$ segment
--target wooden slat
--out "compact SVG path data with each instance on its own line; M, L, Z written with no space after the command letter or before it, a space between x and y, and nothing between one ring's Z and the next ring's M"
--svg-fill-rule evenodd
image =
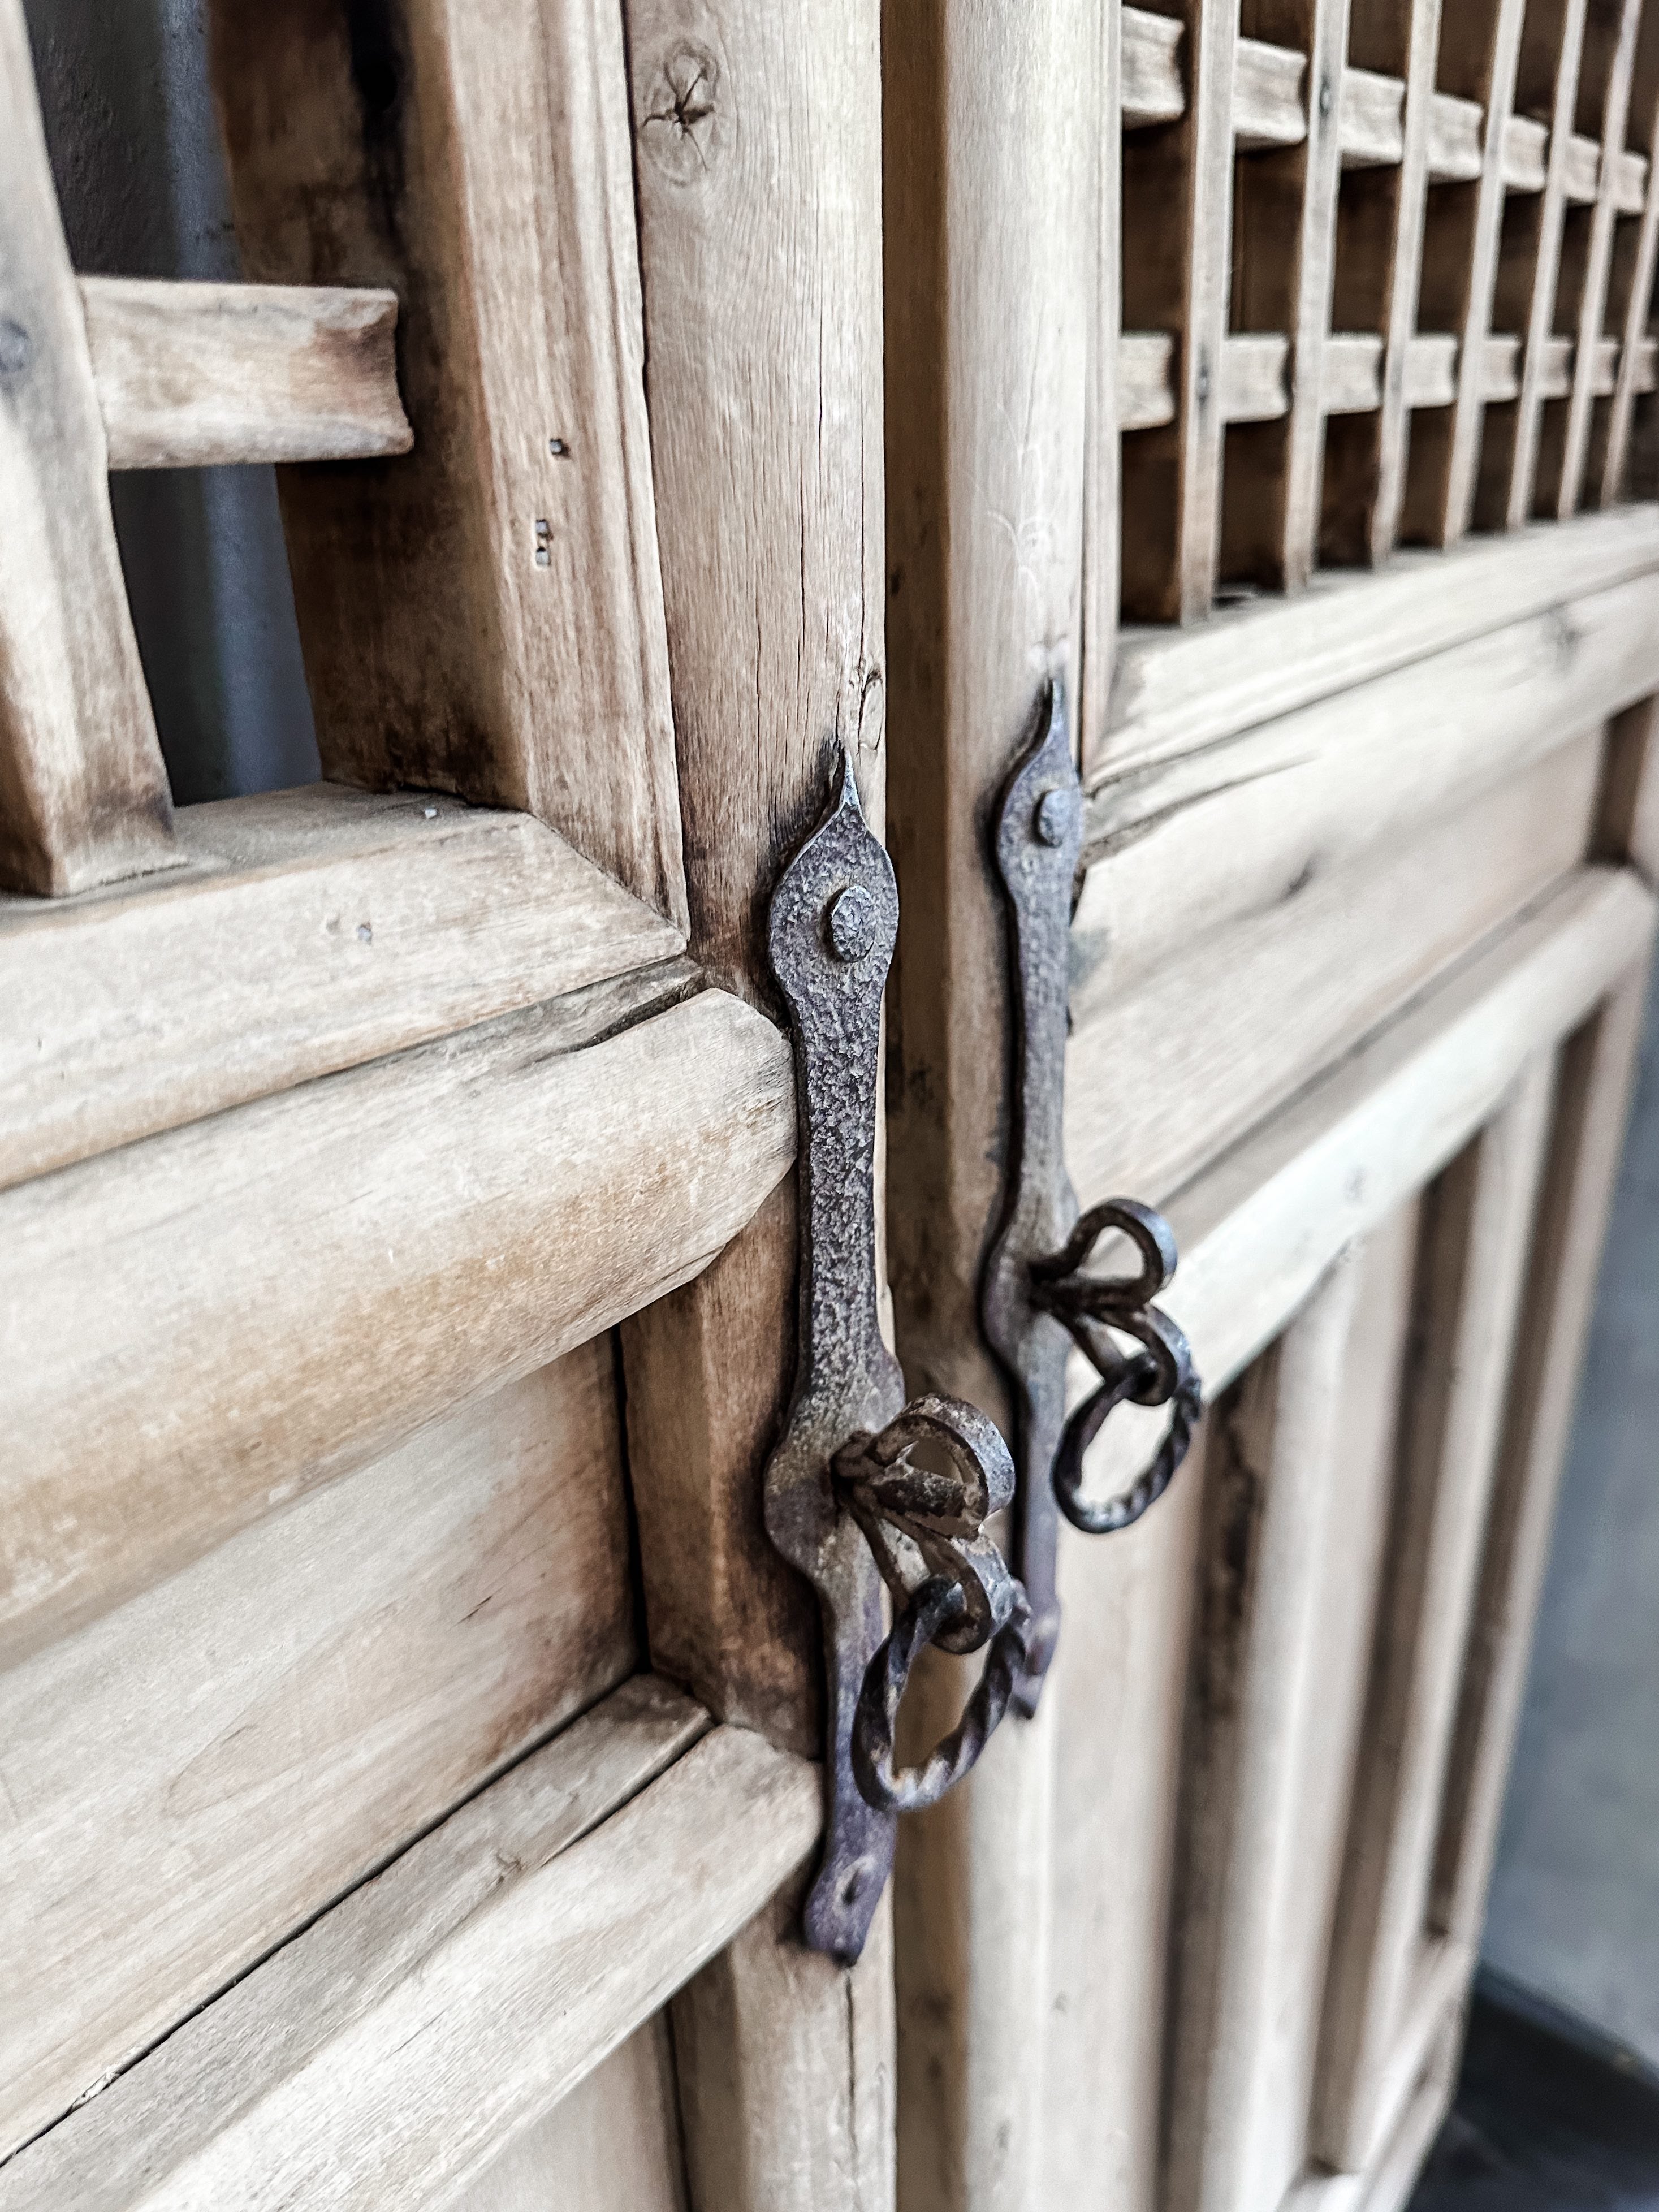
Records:
M1645 507L1531 531L1512 542L1471 542L1445 555L1403 554L1377 578L1321 578L1304 599L1272 601L1221 614L1188 636L1152 629L1125 635L1110 728L1086 765L1090 782L1209 743L1461 641L1577 600L1659 567L1659 515ZM1561 641L1567 647L1572 617L1566 611Z
M1233 109L1236 143L1241 151L1298 145L1309 136L1304 86L1310 80L1307 50L1297 51L1291 40L1268 42L1256 38L1240 37L1236 50Z
M1326 1637L1339 1561L1357 1534L1364 1543L1392 1408L1382 1400L1383 1438L1352 1464L1351 1410L1345 1404L1364 1250L1343 1255L1282 1338L1211 1414L1178 1831L1182 1838L1172 1911L1170 2212L1251 2212L1279 2203L1303 2166L1303 2114L1317 2025L1304 1990L1317 1976L1334 1898L1327 1869L1340 1843L1323 1796L1350 1761L1355 1716L1340 1692L1354 1670ZM1402 1316L1384 1315L1385 1340L1398 1341Z
M1484 140L1476 136L1475 194L1458 197L1443 219L1431 215L1425 245L1419 322L1455 333L1459 368L1451 416L1441 426L1413 425L1406 535L1443 548L1463 538L1471 522L1488 384L1486 345L1491 326L1506 196L1505 155L1520 52L1525 0L1496 0L1496 5L1479 9L1455 8L1444 19L1439 61L1439 76L1478 93L1484 118Z
M144 1587L276 1504L380 1450L494 1383L532 1370L698 1273L749 1218L788 1165L794 1139L787 1045L758 1014L712 991L594 1043L634 1012L625 981L253 1104L16 1188L0 1198L7 1362L3 1424L15 1440L0 1474L8 1583L1 1619L8 1649L35 1644Z
M1577 511L1588 460L1601 338L1619 209L1620 168L1643 0L1623 0L1613 51L1601 96L1599 185L1577 303L1576 349L1572 393L1558 438L1551 434L1541 457L1538 495L1547 512L1561 520Z
M684 938L532 817L472 809L442 796L374 797L325 785L181 810L178 842L191 865L135 889L51 903L0 897L0 1186L255 1098L677 955Z
M93 374L111 470L332 460L406 453L412 437L398 395L394 342L398 301L391 291L191 283L84 276L78 281Z
M1380 65L1403 76L1405 85L1400 167L1358 173L1344 191L1340 209L1334 320L1342 329L1379 331L1384 342L1381 405L1376 415L1336 417L1328 435L1321 549L1332 562L1375 566L1393 550L1405 493L1410 420L1406 404L1406 363L1414 329L1427 192L1429 133L1440 21L1440 0L1402 0L1395 8L1355 20L1350 47L1358 65Z
M8 121L0 145L0 889L56 896L173 864L171 799L131 620L108 501L105 442L83 322L48 166L21 0L0 0L0 111Z
M1123 313L1126 326L1176 336L1177 407L1172 424L1126 445L1123 454L1123 602L1126 613L1152 620L1191 620L1207 612L1213 595L1220 538L1222 345L1227 327L1234 161L1232 109L1237 9L1181 0L1189 99L1180 120L1161 132L1126 135L1123 146L1124 266Z
M1086 1203L1121 1190L1166 1194L1453 962L1572 866L1586 848L1600 768L1600 738L1592 732L1468 805L1194 941L1120 989L1108 963L1073 991L1066 1108L1067 1167Z
M698 856L691 949L722 982L769 1004L766 903L785 858L823 811L840 745L854 749L868 818L884 829L887 569L884 538L881 46L878 0L738 0L689 16L678 0L626 0L649 407L687 849ZM811 1592L769 1546L761 1513L761 1473L793 1378L795 1255L793 1188L782 1188L701 1283L659 1302L623 1331L630 1468L653 1658L717 1712L817 1757L819 1632ZM796 1942L753 1935L684 2000L703 2021L696 2059L679 2053L688 2166L705 2204L725 2212L880 2212L891 2203L892 1977L886 1917L851 1976Z
M1177 119L1186 112L1186 89L1182 67L1184 23L1180 19L1126 5L1121 9L1122 64L1122 127L1128 130Z
M1123 9L1109 6L1101 10L1098 116L1093 151L1097 201L1085 435L1078 741L1080 757L1086 757L1094 731L1103 729L1109 718L1121 599L1121 451L1119 428L1121 415L1122 226L1121 144L1123 87Z
M1512 408L1489 416L1476 496L1476 522L1482 526L1518 529L1531 515L1545 399L1542 388L1548 343L1553 331L1572 135L1588 0L1548 0L1527 12L1517 79L1517 103L1533 109L1547 106L1551 123L1544 190L1501 252L1494 319L1500 328L1516 331L1523 339L1520 395Z
M1268 914L1295 884L1306 888L1381 846L1408 838L1469 803L1479 792L1522 772L1650 690L1659 674L1653 643L1655 587L1644 580L1576 604L1567 652L1558 617L1540 615L1217 743L1104 784L1092 799L1091 850L1095 854L1073 920L1073 962L1082 1002L1102 962L1115 992L1126 988L1159 961L1239 918Z
M1629 456L1635 400L1642 386L1642 374L1651 349L1644 344L1652 315L1656 274L1659 272L1659 169L1650 168L1645 182L1639 228L1630 256L1613 403L1607 421L1599 474L1590 504L1609 507L1623 492ZM1656 90L1653 105L1638 119L1650 145L1659 149L1659 90ZM1639 55L1636 76L1638 94L1650 72L1641 65L1647 57ZM1650 36L1659 41L1659 18L1649 18Z
M1413 1983L1423 1957L1437 1821L1498 1455L1513 1343L1549 1126L1554 1067L1544 1054L1522 1077L1512 1103L1437 1181L1425 1199L1413 1353L1403 1378L1400 1471L1326 2000L1313 2136L1316 2150L1335 2171L1363 2171L1381 2156L1398 2117L1385 2093L1391 2064L1408 2029ZM1410 2082L1421 2063L1415 2053L1400 2069Z
M212 56L244 268L260 282L388 287L400 298L399 363L415 447L394 462L289 474L279 486L324 774L373 789L423 783L535 813L672 923L687 922L666 647L642 375L643 340L622 22L600 0L492 0L484 10L411 0L361 21L287 0L255 12L218 0L210 13Z
M1506 190L1510 194L1542 193L1547 183L1549 132L1547 125L1529 115L1510 114L1504 135L1504 171Z
M549 2111L743 1924L812 1847L820 1816L819 1784L811 1766L738 1729L715 1729L651 1779L698 1719L684 1700L624 1690L615 1729L607 1706L514 1769L181 2029L146 2060L0 2172L0 2206L23 2212L72 2202L87 2212L230 2203L258 2212L289 2206L441 2205L484 2173L514 2136Z
M612 1345L603 1337L217 1547L179 1574L0 1676L8 1780L7 1879L0 1901L0 1936L10 1960L0 2021L0 2156L47 2124L539 1738L610 1688L635 1664L636 1638Z
M513 2139L506 2150L454 2199L455 2212L541 2212L562 2197L589 2212L684 2212L685 2191L673 2051L665 2014L659 2014L638 2029L545 2115Z

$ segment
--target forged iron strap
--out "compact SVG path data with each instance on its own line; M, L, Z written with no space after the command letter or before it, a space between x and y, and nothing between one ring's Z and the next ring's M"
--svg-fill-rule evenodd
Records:
M1080 1218L1064 1161L1063 1106L1072 894L1083 844L1083 807L1060 685L1053 684L1040 700L1036 728L1005 789L996 823L995 858L1008 902L1014 1036L1013 1101L1005 1214L988 1257L981 1289L982 1324L1014 1387L1017 1467L1015 1566L1026 1589L1033 1615L1027 1668L1013 1695L1019 1711L1034 1713L1060 1630L1056 1557L1060 1512L1086 1534L1106 1534L1130 1526L1163 1493L1185 1455L1201 1407L1201 1388L1184 1334L1152 1301L1168 1285L1177 1263L1174 1238L1163 1216L1132 1200L1110 1200ZM1082 1497L1084 1454L1111 1413L1122 1403L1171 1408L1163 1439L1146 1469L1121 1495L1097 1504ZM1137 1272L1116 1278L1083 1273L1100 1239L1114 1231L1127 1238L1139 1257ZM1066 1407L1067 1352L1074 1342L1095 1368L1100 1384L1068 1418Z
M848 1964L859 1956L891 1868L897 1812L932 1802L970 1768L1002 1715L1024 1662L1026 1601L983 1526L1014 1494L1013 1462L996 1427L969 1405L931 1395L906 1406L900 1369L878 1330L874 1176L880 1006L897 932L897 889L888 855L864 822L849 757L831 811L781 876L768 921L771 963L791 1012L797 1073L800 1241L799 1348L793 1398L765 1476L765 1520L773 1543L816 1587L824 1637L826 1825L822 1861L802 1915L806 1942ZM916 1655L930 1642L955 1653L991 1647L985 1673L957 1729L920 1767L894 1773L891 1748L896 1711ZM893 1590L897 1620L883 1639L882 1581Z

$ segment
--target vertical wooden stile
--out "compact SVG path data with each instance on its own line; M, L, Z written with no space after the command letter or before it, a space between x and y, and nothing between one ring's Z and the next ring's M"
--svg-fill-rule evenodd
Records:
M1123 153L1123 327L1130 331L1169 332L1176 338L1174 421L1126 441L1122 455L1124 613L1133 619L1192 622L1208 613L1214 594L1220 546L1223 350L1228 325L1234 152L1232 100L1240 0L1183 0L1167 10L1183 24L1188 96L1180 120L1125 136Z
M1382 2154L1401 2118L1389 2091L1412 2088L1419 2069L1395 2069L1420 1961L1435 1835L1488 1504L1495 1476L1504 1396L1548 1126L1553 1068L1547 1055L1530 1068L1503 1115L1436 1181L1425 1200L1413 1348L1404 1370L1398 1485L1325 2010L1315 2137L1318 2152L1338 2172L1362 2171Z
M394 460L287 469L278 474L295 600L325 775L371 787L427 785L534 813L681 927L687 914L643 376L643 349L622 23L606 0L391 1L374 9L320 10L294 0L253 10L213 0L213 63L245 272L270 282L387 284L399 294L398 362L415 447Z
M1168 2212L1254 2212L1279 2205L1302 2173L1323 1982L1386 1506L1399 1357L1408 1319L1415 1208L1408 1206L1334 1269L1302 1315L1214 1409L1188 1709L1176 1910Z
M1633 137L1648 165L1640 221L1620 225L1613 252L1613 273L1609 289L1609 319L1618 323L1620 346L1615 389L1598 437L1592 435L1589 465L1589 503L1607 507L1623 495L1644 342L1653 315L1656 274L1659 272L1659 10L1650 7L1644 11L1632 74L1627 142Z
M1324 439L1323 368L1330 324L1340 158L1341 88L1347 47L1350 0L1243 0L1240 27L1245 35L1306 53L1307 137L1300 145L1240 157L1236 179L1233 319L1236 330L1287 333L1291 346L1288 410L1278 420L1236 426L1225 434L1222 574L1294 592L1306 586L1316 562Z
M1119 430L1118 361L1122 325L1122 9L1108 5L1103 10L1099 122L1095 135L1097 234L1092 262L1093 291L1085 445L1079 750L1085 778L1108 730L1121 594L1121 437Z
M1577 315L1572 390L1560 430L1559 455L1553 437L1540 458L1540 503L1554 519L1565 520L1577 511L1589 447L1598 358L1613 251L1620 158L1624 149L1642 0L1623 0L1616 45L1607 60L1598 120L1601 150L1598 193L1592 216Z
M171 799L129 611L108 498L106 447L79 300L48 161L21 0L0 3L0 890L57 896L174 865Z
M1531 113L1547 106L1550 129L1542 194L1510 200L1501 256L1495 319L1499 330L1516 332L1522 341L1519 392L1515 401L1487 412L1475 517L1478 526L1519 529L1531 514L1544 407L1547 360L1554 320L1566 209L1565 191L1586 26L1586 0L1534 0L1527 10L1517 81L1517 108Z
M1089 401L1111 396L1114 363L1091 362L1091 272L1115 258L1099 241L1102 90L1112 83L1104 8L1090 0L949 0L932 9L890 0L883 14L887 285L888 628L891 694L890 838L902 899L896 987L890 990L890 1241L897 1344L910 1388L947 1389L1007 1419L1007 1388L981 1339L977 1308L980 1267L996 1220L1009 1117L1005 902L988 858L994 811L1051 678L1076 702ZM896 1899L901 2020L900 2194L908 2212L1042 2212L1038 2174L1048 1794L1047 1725L1009 1720L969 1781L901 1829ZM910 1723L953 1726L963 1690L959 1668L943 1661L918 1672Z
M1440 0L1389 0L1389 3L1353 17L1349 58L1354 65L1404 77L1402 156L1399 167L1355 172L1345 183L1340 218L1334 319L1341 330L1379 331L1382 341L1381 404L1375 412L1334 417L1328 429L1322 547L1328 560L1351 565L1380 565L1394 549L1404 500L1411 422L1407 392L1407 361L1415 329L1428 180L1429 132L1438 50Z
M1505 204L1504 157L1521 46L1525 0L1497 0L1495 9L1459 7L1443 12L1440 88L1481 101L1485 116L1481 173L1477 184L1431 188L1463 201L1441 230L1425 237L1419 325L1453 330L1457 337L1456 395L1451 410L1426 410L1413 427L1404 534L1443 548L1459 541L1471 525L1484 416L1486 362Z
M632 0L626 8L652 449L690 894L691 951L728 988L773 1006L764 938L768 896L785 859L824 811L842 746L854 755L868 817L881 834L885 787L879 36L876 0L824 9L803 0L742 0L718 10L671 0ZM786 1187L699 1280L638 1316L623 1331L629 1448L651 1658L718 1713L817 1756L817 1621L811 1593L770 1547L763 1521L763 1471L793 1376L793 1200ZM679 1994L673 2015L694 2212L877 2212L891 2202L893 2064L890 1918L879 1917L860 1965L849 1973L799 1943L795 1898L785 1896Z

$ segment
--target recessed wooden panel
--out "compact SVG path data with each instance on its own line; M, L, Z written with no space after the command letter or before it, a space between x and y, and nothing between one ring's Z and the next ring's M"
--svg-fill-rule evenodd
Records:
M0 2002L0 2069L8 2148L49 2121L532 1742L628 1673L635 1655L611 1346L603 1338L238 1536L151 1591L0 1677L7 1817L0 1942L9 1962Z

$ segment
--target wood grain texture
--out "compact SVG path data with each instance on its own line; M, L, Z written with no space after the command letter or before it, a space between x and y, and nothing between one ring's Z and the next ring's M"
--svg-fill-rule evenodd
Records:
M535 813L672 923L686 916L665 630L643 385L643 342L621 17L602 2L404 0L356 15L291 0L252 13L225 0L211 10L213 64L244 269L260 281L388 287L400 297L400 368L416 447L400 459L288 473L280 485L300 624L325 775L371 787L424 784Z
M1127 768L1205 744L1461 641L1554 608L1659 568L1659 515L1650 507L1525 532L1512 540L1469 542L1443 555L1405 552L1380 576L1320 578L1301 599L1264 602L1217 616L1190 635L1149 629L1125 633L1109 729L1098 733L1086 769L1091 784Z
M0 1676L8 1872L0 1916L9 1965L0 2019L5 2150L46 2125L550 1729L607 1690L635 1664L635 1643L612 1346L603 1337L210 1552L181 1573ZM234 2037L218 2045L220 2066L233 2063Z
M634 2033L540 2119L533 2123L453 2201L458 2212L544 2212L562 2200L590 2212L684 2212L686 2197L672 2043L665 2014L659 2014Z
M73 2202L89 2211L236 2203L255 2212L387 2201L412 2206L448 2204L487 2172L514 2136L546 2113L659 2007L688 1973L733 1935L811 1850L818 1819L818 1784L811 1767L743 1731L718 1728L669 1764L676 1734L653 1717L629 1723L619 1758L605 1710L513 1771L185 2026L149 2058L0 2172L0 2203L10 2212Z
M1124 26L1127 10L1109 5L1101 12L1099 106L1095 149L1097 197L1085 434L1080 629L1081 674L1078 688L1078 741L1080 756L1086 757L1091 731L1105 723L1109 709L1121 596L1121 454L1120 425L1127 417L1122 342L1122 212L1121 145L1125 84Z
M823 812L842 746L853 753L867 816L878 836L884 826L886 568L883 516L880 22L878 0L827 8L796 0L630 0L625 8L647 341L647 380L696 957L744 998L773 1004L763 940L767 902L782 863ZM762 1521L762 1470L793 1380L793 1191L782 1188L707 1279L644 1313L623 1332L630 1460L652 1658L724 1718L751 1722L778 1742L817 1751L819 1634L811 1592L770 1547ZM679 2074L691 2204L701 2212L883 2212L891 2191L891 2099L871 2093L870 2069L891 2068L891 1994L879 1972L850 1984L758 1929L714 1974L721 1993Z
M1316 2150L1337 2172L1366 2169L1381 2156L1400 2115L1387 2094L1391 2063L1408 2027L1414 1983L1422 1966L1437 1825L1492 1485L1551 1111L1553 1056L1545 1053L1522 1074L1513 1099L1474 1145L1438 1177L1425 1200L1413 1348L1401 1382L1401 1434L1389 1546L1322 2026L1313 2134ZM1407 2091L1422 2063L1416 2056L1403 2070Z
M1644 579L1578 602L1567 623L1554 614L1532 617L1241 732L1102 784L1090 805L1091 862L1073 916L1072 954L1075 987L1091 994L1095 977L1121 992L1166 957L1232 922L1265 915L1382 845L1409 838L1468 804L1480 793L1523 773L1647 693L1659 671L1653 645L1655 587Z
M1166 1194L1468 951L1574 867L1589 847L1600 768L1600 734L1593 732L1450 815L1310 883L1289 897L1193 940L1119 992L1109 962L1072 994L1073 1030L1067 1059L1066 1128L1068 1169L1085 1205L1119 1191Z
M0 897L0 1186L294 1085L681 953L684 938L532 817L467 808L447 797L374 796L324 785L181 810L177 836L188 865L139 887L50 903Z
M4 1468L5 1646L36 1644L156 1580L265 1511L372 1455L483 1390L538 1366L700 1271L747 1220L789 1164L794 1134L787 1046L764 1019L722 994L707 993L595 1043L631 1012L625 981L258 1103L16 1188L2 1198L9 1364L5 1422L20 1441Z
M0 535L0 890L56 896L173 865L171 799L131 620L108 501L105 442L82 313L48 165L21 0L0 3L0 112L7 119L0 155L0 501L6 520Z
M397 295L386 290L242 285L82 276L78 287L111 470L333 460L406 453L412 438L398 393L395 349Z

